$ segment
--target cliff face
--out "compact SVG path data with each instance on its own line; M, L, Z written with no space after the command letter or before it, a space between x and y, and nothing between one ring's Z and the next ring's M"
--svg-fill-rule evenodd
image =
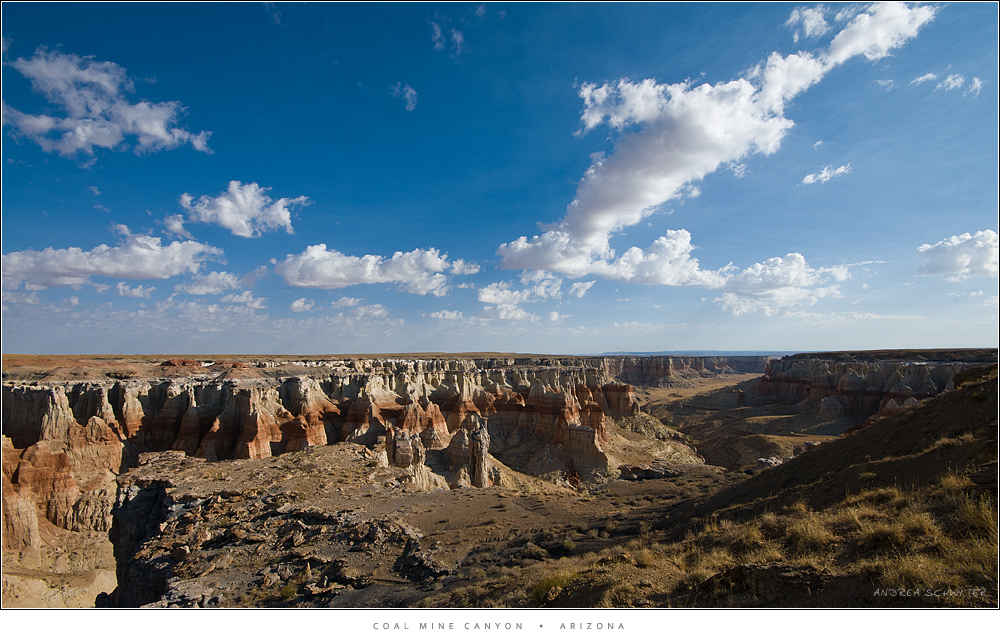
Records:
M693 386L689 380L693 378L712 377L722 374L745 373L763 373L769 360L768 356L719 356L709 357L687 356L654 356L652 357L612 357L602 358L602 365L609 375L620 381L639 386L672 387L684 387Z
M849 419L859 423L876 416L883 417L915 405L918 401L954 389L953 377L959 372L975 364L963 363L843 362L796 357L770 361L763 376L749 385L746 394L749 403L780 400L803 403L807 408L818 409L823 419Z
M3 386L4 490L5 523L14 539L30 544L39 535L26 506L33 505L40 516L69 531L106 531L110 526L116 474L134 466L141 452L175 450L206 460L257 459L340 441L376 446L385 445L387 464L412 469L415 481L426 488L468 485L486 487L498 479L491 456L533 473L565 470L567 466L600 471L607 468L605 418L635 415L639 408L631 387L615 379L641 371L647 379L654 371L670 375L668 368L650 369L637 362L610 362L572 358L520 363L494 360L360 361L340 362L316 371L317 376L275 377L263 368L227 365L221 374L191 366L175 378L28 384L6 381ZM524 460L524 448L540 455Z
M108 531L117 474L135 466L141 453L174 450L205 460L259 459L336 442L349 442L382 449L386 464L410 470L413 482L423 488L470 486L482 487L501 482L502 464L535 475L576 472L585 476L613 472L616 462L608 458L606 419L638 415L639 407L631 385L688 386L691 378L735 372L762 371L767 358L625 357L520 357L516 358L323 360L247 363L168 360L141 377L110 373L87 380L20 384L6 374L3 386L4 487L5 523L14 539L28 544L39 536L26 507L35 506L38 516L71 531ZM284 366L308 375L283 375Z

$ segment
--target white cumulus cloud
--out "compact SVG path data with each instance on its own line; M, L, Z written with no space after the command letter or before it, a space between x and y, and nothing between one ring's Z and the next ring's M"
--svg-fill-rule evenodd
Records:
M197 273L206 261L222 258L221 249L192 241L176 241L164 246L158 237L132 234L127 227L119 226L115 229L122 237L120 245L113 247L103 244L89 250L73 247L62 249L47 248L41 251L29 250L5 254L2 259L2 278L4 288L17 288L23 282L26 287L67 286L80 286L88 283L91 276L133 279L164 279L184 273Z
M837 267L825 269L815 269L809 266L801 254L791 253L782 258L776 257L750 266L742 271L731 274L723 287L724 293L714 300L722 309L735 315L757 315L772 316L796 307L811 306L825 296L840 297L839 284L823 287L817 286L829 280L843 281L850 277L846 267Z
M357 284L398 283L406 291L422 295L429 293L438 296L446 295L447 287L447 277L443 272L452 266L444 255L432 248L427 250L417 249L406 253L396 252L389 258L374 255L350 256L335 250L328 250L324 244L310 246L300 254L290 254L274 268L277 273L283 276L286 283L292 286L325 289L341 288Z
M176 237L181 237L194 240L194 236L183 226L185 221L184 217L179 214L173 214L167 216L160 221L168 235Z
M828 63L832 65L840 64L853 57L861 55L871 61L879 60L889 55L890 51L901 46L917 35L919 29L933 19L938 7L927 5L910 6L899 2L886 2L871 5L862 12L855 15L848 24L833 40L826 55Z
M259 237L262 232L277 229L283 229L288 233L294 233L291 223L291 208L310 205L311 201L305 196L274 199L267 195L268 188L262 188L256 182L245 185L238 181L234 180L229 183L227 191L216 197L202 196L196 200L190 194L184 193L180 199L180 203L187 213L191 222L213 224L230 230L234 235L248 238ZM177 228L180 223L168 218L167 228L181 236L187 232Z
M954 236L933 244L924 244L917 248L917 253L927 262L918 268L918 275L950 275L945 279L951 282L961 281L976 276L998 278L998 256L1000 252L997 232L985 229L974 234L966 233Z
M479 315L480 319L504 319L537 321L537 316L523 309L520 305L551 299L562 298L561 288L563 280L545 271L525 271L521 276L522 283L532 285L522 289L512 289L509 282L492 283L478 290L478 300L487 304Z
M292 302L290 306L290 310L297 313L305 312L312 310L316 302L312 299L300 298Z
M577 282L572 284L569 291L570 295L582 298L597 281L589 281L587 282Z
M919 85L925 82L937 79L937 75L933 73L928 73L916 78L909 83L911 85Z
M842 17L850 21L825 50L784 55L775 53L744 77L715 84L686 82L663 85L652 79L635 81L625 78L603 84L583 83L578 92L584 103L581 134L605 124L616 134L612 155L597 154L577 186L576 196L560 221L543 227L541 235L521 237L497 248L504 268L551 271L575 278L591 275L624 282L721 287L726 278L718 271L702 270L692 254L691 235L685 230L672 230L645 249L632 247L619 254L610 244L613 236L662 210L666 203L697 196L697 182L722 167L732 167L750 155L774 153L794 123L783 115L786 103L822 79L833 68L857 55L876 61L915 36L919 28L934 17L935 7L879 4ZM805 26L807 16L801 13L792 23ZM820 24L809 17L813 34Z
M458 259L452 262L451 272L456 275L470 275L478 273L480 269L479 265L474 263L467 263L462 259Z
M135 153L150 153L187 144L200 151L210 152L206 142L212 133L203 131L196 135L176 125L185 108L178 102L131 102L126 95L135 89L124 68L112 62L98 62L91 56L85 57L40 49L29 59L20 58L9 64L32 82L33 88L65 115L27 114L7 104L3 103L3 120L18 133L36 142L47 152L56 152L64 156L73 156L80 152L93 155L95 148L117 149L128 147L127 139L133 139Z

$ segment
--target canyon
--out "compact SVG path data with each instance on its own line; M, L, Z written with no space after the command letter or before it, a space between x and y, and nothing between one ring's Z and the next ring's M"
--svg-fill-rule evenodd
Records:
M155 589L137 583L163 572L135 559L168 525L160 511L195 515L182 529L190 535L215 505L245 501L259 512L278 508L269 487L280 485L292 460L318 471L337 466L362 486L382 486L404 510L439 491L515 496L550 495L569 502L612 485L693 474L708 483L728 479L755 461L756 450L720 465L713 442L702 442L699 428L672 430L654 409L670 406L671 419L694 408L702 425L741 423L744 441L749 423L762 438L815 438L786 452L795 455L841 433L918 406L921 401L954 390L954 378L996 355L986 350L957 358L939 352L937 360L838 361L802 355L773 360L763 356L591 357L509 355L279 358L275 357L4 357L3 430L4 602L41 601L47 606L89 606L102 591L105 605L134 606L152 603L169 591L164 577ZM336 547L341 555L375 529L378 545L393 547L398 576L434 574L436 565L410 524L347 516L318 499L304 499L313 490L299 489L298 519L300 534ZM249 489L179 487L192 477L239 475L257 488L252 501ZM791 407L821 427L796 433L765 415L772 406ZM696 395L708 382L745 381L705 399ZM203 529L176 554L196 560L191 546L209 544ZM257 545L286 546L289 530L278 539L261 538ZM277 468L286 470L268 482L248 480ZM75 576L72 585L53 576ZM454 552L444 564L462 561ZM735 414L720 422L714 413Z

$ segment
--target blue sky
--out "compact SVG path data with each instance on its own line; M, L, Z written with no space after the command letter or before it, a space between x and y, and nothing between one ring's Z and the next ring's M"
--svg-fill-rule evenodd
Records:
M3 351L42 353L329 353L501 351L560 353L710 349L780 351L923 347L997 347L998 312L997 8L995 4L614 4L3 4Z

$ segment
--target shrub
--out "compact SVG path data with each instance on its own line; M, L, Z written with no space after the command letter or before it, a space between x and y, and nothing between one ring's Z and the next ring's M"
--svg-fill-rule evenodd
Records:
M641 548L633 556L635 566L642 568L647 568L653 565L656 558L656 554L648 548Z
M572 574L565 572L560 572L547 576L535 585L532 590L532 596L540 605L555 598L562 589L571 583L577 574ZM555 589L559 590L552 594Z
M297 592L296 588L291 584L285 584L280 591L280 595L282 600L286 601L290 600L296 596Z
M474 567L468 571L467 578L478 580L486 577L486 572L483 568L479 567Z

